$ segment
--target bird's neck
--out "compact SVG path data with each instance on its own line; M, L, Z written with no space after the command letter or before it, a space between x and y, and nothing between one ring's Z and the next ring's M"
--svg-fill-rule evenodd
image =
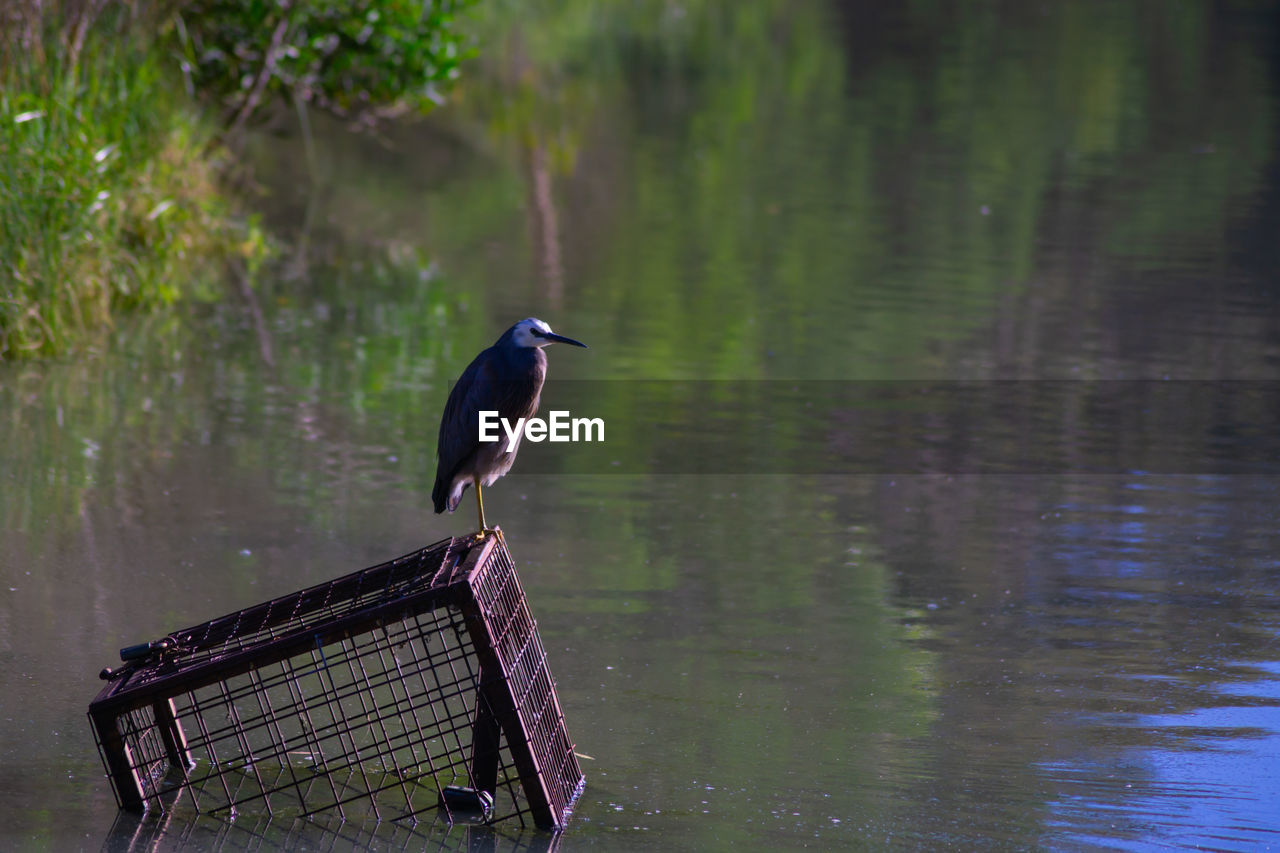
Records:
M537 347L518 347L513 350L509 357L513 366L527 370L537 368L540 372L545 374L546 364L546 356L542 349Z

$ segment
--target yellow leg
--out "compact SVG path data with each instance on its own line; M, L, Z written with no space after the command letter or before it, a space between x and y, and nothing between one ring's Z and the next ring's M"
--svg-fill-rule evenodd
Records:
M484 509L480 479L474 476L473 483L476 493L479 522L480 527L475 536L476 540L483 540L486 535L490 533L496 533L498 537L502 542L505 548L505 540L501 531L487 526L484 514Z
M473 477L473 483L476 494L479 520L479 528L478 537L482 539L487 529L485 521L483 501L481 489L481 483L479 477Z

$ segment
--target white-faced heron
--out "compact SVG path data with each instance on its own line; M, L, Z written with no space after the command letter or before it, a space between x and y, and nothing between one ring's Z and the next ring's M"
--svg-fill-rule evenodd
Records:
M513 325L490 347L481 352L468 366L451 391L441 420L437 453L437 474L432 495L436 513L456 509L466 488L475 485L481 537L489 530L485 521L481 488L492 484L512 468L522 432L509 437L505 429L499 428L497 442L480 442L480 412L494 412L511 424L532 417L537 411L548 362L541 348L553 342L560 342L586 348L581 342L553 333L548 324L536 318L527 318Z

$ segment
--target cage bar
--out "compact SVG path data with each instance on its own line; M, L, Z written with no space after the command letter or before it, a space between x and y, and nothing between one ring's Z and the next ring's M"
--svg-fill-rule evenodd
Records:
M100 853L207 853L211 851L267 851L304 849L316 853L348 853L352 851L376 850L385 853L421 853L428 850L440 853L556 853L566 836L507 824L491 825L449 822L445 814L423 815L412 821L343 820L334 815L320 814L305 819L283 820L263 814L242 814L233 822L213 816L174 812L136 814L121 810L103 842Z
M400 819L440 807L450 817L489 823L511 819L549 829L562 828L584 783L536 627L510 554L500 536L444 540L401 557L180 631L121 654L130 656L123 668L102 673L109 682L89 706L90 723L120 808L169 811L186 803L202 814L227 815L256 811L274 819L334 813L341 819Z

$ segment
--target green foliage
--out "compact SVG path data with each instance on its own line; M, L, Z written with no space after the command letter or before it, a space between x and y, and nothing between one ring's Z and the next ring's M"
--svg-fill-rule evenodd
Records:
M325 0L303 3L232 0L198 0L183 7L179 20L179 31L187 64L197 89L218 99L227 109L227 124L236 129L277 95L301 100L350 118L366 118L385 110L406 107L428 108L440 101L440 89L455 79L466 52L455 16L471 0Z
M74 39L75 27L47 30L34 50L10 50L0 69L0 309L0 358L58 353L86 340L90 332L110 324L114 310L168 305L183 295L212 293L215 271L203 265L207 257L237 251L245 232L233 224L231 212L216 185L217 164L209 146L213 131L188 109L160 54L111 25Z
M426 108L439 100L439 89L454 78L466 50L454 26L456 13L468 0L287 3L215 0L170 5L65 0L43 4L21 3L0 9L0 328L0 358L58 353L85 342L93 330L108 327L119 309L152 309L191 295L214 295L224 269L217 259L240 255L251 271L265 250L263 234L236 222L220 182L221 150L214 142L218 127L200 117L182 86L185 82L227 107L222 129L236 131L278 94L359 120L399 108Z

